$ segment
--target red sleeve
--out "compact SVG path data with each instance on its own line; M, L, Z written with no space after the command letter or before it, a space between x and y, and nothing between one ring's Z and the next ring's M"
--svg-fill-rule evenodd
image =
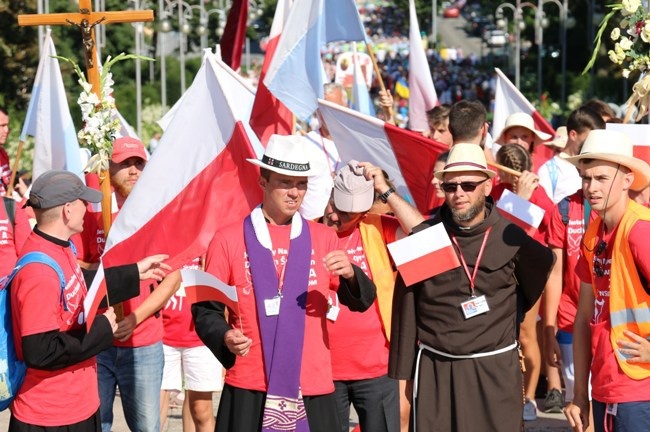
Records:
M216 233L207 250L206 254L205 271L213 275L223 282L231 285L235 284L231 276L230 265L231 261L227 251L227 245L224 238L220 233Z
M41 264L31 264L19 272L12 286L12 310L17 312L14 319L18 321L21 337L60 329L58 312L60 307L60 283L55 271L48 266Z
M546 235L546 241L549 247L563 249L565 244L566 238L566 226L564 223L558 206L555 206L553 209L549 218L549 222L548 229Z
M593 282L590 268L582 252L575 267L575 272L580 280L585 283L592 284Z
M643 275L647 281L650 281L650 259L647 258L650 256L650 242L648 242L650 234L650 221L637 221L630 231L628 239L631 251L638 269Z
M19 254L23 247L32 230L29 221L27 213L21 208L17 206L16 211L15 219L14 236L14 242L17 254Z

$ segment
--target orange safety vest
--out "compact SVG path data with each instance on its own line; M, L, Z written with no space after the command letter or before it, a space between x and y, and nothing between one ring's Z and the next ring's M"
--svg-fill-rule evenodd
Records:
M367 214L359 225L364 252L372 275L372 279L376 286L377 290L377 300L386 338L390 342L392 304L395 281L395 277L386 246L383 235L383 229L380 215L372 214Z
M619 347L617 341L627 339L622 331L627 330L646 338L650 337L650 297L643 287L641 282L636 264L630 248L628 239L631 229L638 220L650 221L650 210L630 200L626 211L619 224L613 245L610 275L610 287L609 308L611 329L610 334L610 341L617 358L618 363L623 372L632 379L639 380L650 377L650 363L628 363L625 357L618 351ZM594 253L598 239L598 231L602 221L599 216L589 227L584 237L583 253L592 274L592 286L595 290L593 271Z

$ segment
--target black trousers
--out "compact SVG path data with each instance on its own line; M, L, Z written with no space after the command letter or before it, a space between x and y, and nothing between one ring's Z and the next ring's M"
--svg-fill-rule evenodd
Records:
M101 432L101 422L99 408L92 416L85 420L74 424L62 426L42 426L25 423L11 415L8 432Z
M217 414L215 432L261 432L266 393L262 392L242 389L225 384L223 389ZM331 432L336 431L340 428L340 424L334 394L303 397L304 403L309 425L310 432Z

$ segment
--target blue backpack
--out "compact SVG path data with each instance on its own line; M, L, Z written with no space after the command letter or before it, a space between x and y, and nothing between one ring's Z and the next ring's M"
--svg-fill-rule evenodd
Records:
M7 409L19 390L25 377L26 369L25 363L17 358L14 342L12 323L10 297L9 291L11 282L20 270L25 266L32 263L39 263L47 265L56 271L60 281L61 291L60 297L64 310L68 310L64 295L66 283L63 271L54 259L44 253L35 251L26 254L20 258L11 274L0 280L0 411Z

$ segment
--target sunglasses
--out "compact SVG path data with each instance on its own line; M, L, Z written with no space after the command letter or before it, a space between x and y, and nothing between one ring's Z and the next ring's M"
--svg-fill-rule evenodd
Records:
M481 184L488 180L488 178L484 179L485 180L474 182L468 182L470 181L457 183L449 182L443 182L440 187L447 193L455 193L457 190L457 188L459 185L464 192L472 192Z
M605 270L601 260L594 260L594 274L598 277L603 277L605 274ZM607 247L607 243L602 239L598 244L595 251L595 257L600 257L605 251Z

